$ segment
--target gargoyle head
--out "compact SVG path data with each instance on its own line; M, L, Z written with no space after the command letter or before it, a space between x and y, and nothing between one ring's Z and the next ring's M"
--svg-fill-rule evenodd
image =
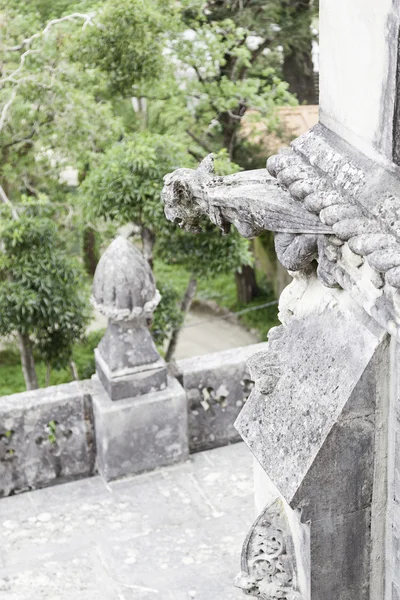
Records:
M197 169L180 168L164 177L164 185L161 196L164 206L164 211L168 220L178 223L180 227L190 232L197 233L202 230L199 224L202 217L208 214L209 208L207 197L207 185L212 182L214 171L213 156L211 153L200 163Z

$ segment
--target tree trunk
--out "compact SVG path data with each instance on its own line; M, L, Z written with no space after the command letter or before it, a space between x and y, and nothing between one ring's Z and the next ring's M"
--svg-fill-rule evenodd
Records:
M97 235L95 229L87 225L83 232L83 253L84 263L86 271L89 275L94 276L95 271L99 260L99 254L97 246Z
M241 304L247 304L253 300L257 296L258 288L256 280L255 271L251 266L247 265L242 265L240 270L236 271L235 276L238 302Z
M230 160L233 161L234 159L236 144L237 133L239 126L237 122L227 113L223 113L219 118L222 127L223 137L223 146L227 149Z
M312 0L289 0L288 4L294 14L301 20L304 18L308 21L308 30L309 34L306 43L306 47L300 48L289 43L288 51L285 53L283 65L283 73L284 79L289 85L289 91L296 95L300 103L311 104L318 104L318 99L316 96L316 92L313 72L311 27L312 23Z
M49 363L48 363L46 367L45 388L46 386L47 388L50 384L51 367Z
M143 253L144 257L148 262L151 269L153 270L153 249L155 241L155 235L148 227L143 227L141 231L141 236L143 248Z
M289 53L285 55L283 65L283 73L284 79L289 85L289 91L297 96L298 101L302 104L309 104L313 105L318 104L318 99L316 93L311 52L311 40L309 53L298 51L294 48Z
M197 280L192 276L190 279L181 304L181 309L185 317L190 308L196 292L197 284ZM165 359L168 363L171 360L176 350L177 345L179 336L182 327L173 330L169 344L166 352Z
M21 361L22 368L27 390L31 390L38 389L38 384L33 355L32 350L32 344L30 339L28 335L24 334L18 333L19 347L20 351Z
M79 381L79 375L78 370L76 364L72 359L70 362L70 368L71 374L73 378L75 381Z

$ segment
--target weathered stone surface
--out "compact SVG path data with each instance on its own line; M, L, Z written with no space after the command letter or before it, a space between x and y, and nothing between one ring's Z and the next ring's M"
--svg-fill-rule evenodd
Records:
M122 369L116 372L111 372L107 364L103 359L99 349L95 349L95 353L96 371L98 376L109 396L114 401L129 398L133 398L140 395L161 390L167 388L167 370L165 362L161 357L155 362L128 369Z
M188 413L189 445L190 451L194 452L228 444L241 439L233 424L253 388L246 362L255 352L266 351L268 346L265 342L244 347L192 358L176 361L180 379L187 395Z
M232 223L244 237L253 237L266 230L285 233L330 233L331 229L293 200L288 192L264 169L255 170L223 177L213 175L213 161L211 155L199 165L198 170L188 169L179 169L164 178L165 184L162 195L165 208L165 213L168 219L179 222L180 226L192 232L198 232L200 219L205 215L224 231L228 231Z
M130 320L137 317L145 316L151 316L160 299L160 295L156 289L154 278L147 262L137 248L124 237L118 236L110 245L100 259L94 276L92 302L101 313L113 320Z
M381 510L379 480L385 478L381 463L384 458L375 430L381 428L379 415L387 402L389 394L389 346L387 336L381 343L353 391L347 403L306 475L291 504L295 508L300 510L303 522L310 522L311 534L311 586L313 599L322 600L330 595L339 598L368 599L374 596L370 588L371 573L376 568L378 560L373 553L379 555L381 542L376 539L377 524L374 520ZM347 556L352 558L346 562L342 559Z
M253 525L243 547L241 565L242 571L235 581L235 585L243 590L245 594L258 597L262 600L266 600L282 598L293 600L301 600L309 597L309 583L307 577L303 577L302 563L309 554L309 542L308 527L300 524L299 514L295 514L286 504L282 498L278 497L266 506Z
M141 366L159 362L160 356L155 346L150 333L147 327L138 327L136 322L127 321L119 321L115 323L110 322L104 335L98 347L98 352L106 364L110 372L111 376L131 370Z
M280 318L285 325L270 331L268 353L255 355L250 361L250 370L255 380L255 388L237 421L242 434L268 475L262 482L265 497L279 497L289 503L288 513L301 514L301 522L310 526L310 551L308 559L305 546L299 554L304 562L301 569L293 569L310 580L311 597L306 593L300 596L306 600L322 600L333 597L343 600L370 600L371 571L378 578L379 551L384 543L370 515L382 513L382 507L375 498L379 479L383 477L384 447L375 434L381 427L375 413L382 412L389 396L388 336L341 291L328 291L316 279L297 276L281 297ZM294 547L301 546L304 533L293 528L293 518L289 528ZM267 538L260 533L260 545ZM254 589L248 593L257 596Z
M242 541L253 520L253 485L250 453L243 443L198 454L185 463L144 475L107 484L98 476L0 500L0 598L6 600L182 600L241 600L245 596L231 584L235 575Z
M252 237L266 230L275 232L277 256L284 267L291 271L305 270L317 257L318 263L318 275L326 286L346 288L357 302L392 335L400 339L400 306L393 298L392 288L400 289L400 200L398 181L391 173L372 161L321 125L317 125L292 143L292 147L268 159L267 166L271 179L261 170L245 172L226 177L217 177L213 174L211 157L206 158L197 170L179 169L166 177L163 195L166 216L193 232L198 231L201 217L205 215L225 232L232 223L244 237ZM349 246L364 259L355 263L353 252L349 252ZM371 250L375 244L379 248Z
M95 453L91 399L77 382L12 395L0 398L0 497L72 479L92 475L94 470Z
M277 330L266 354L260 357L253 367L256 386L235 425L258 460L286 500L290 503L334 425L338 419L383 337L383 333L372 321L364 320L361 311L338 291L335 295L317 284L301 289L303 312L298 309L298 316L289 319L285 326ZM278 379L275 374L277 360L280 368ZM266 371L269 364L273 365L274 371ZM318 290L324 295L318 298Z
M292 506L301 509L304 522L325 519L326 515L333 516L356 512L370 507L372 502L376 453L378 452L375 433L376 424L375 415L380 396L386 402L389 388L388 353L389 340L384 338L356 385L341 413L329 433L319 452L301 484L292 501Z
M96 429L97 467L106 480L110 480L147 471L162 466L185 460L188 454L186 393L176 379L169 378L168 387L164 390L141 395L135 398L126 398L117 402L113 402L99 383L94 382L93 404Z
M399 598L400 582L400 380L399 376L400 358L400 345L392 340L391 355L391 381L392 389L383 416L383 441L387 454L381 462L387 467L380 491L381 502L378 508L386 508L380 522L381 530L380 544L384 548L383 557L380 566L380 572L384 573L388 590L391 586L392 596L388 595L388 600L393 600Z
M371 546L370 533L371 517L369 508L352 513L335 516L329 516L319 521L312 522L310 526L311 534L311 600L325 600L330 597L339 600L370 600L369 582L370 578L370 564Z
M94 278L92 304L110 320L104 336L95 352L97 373L111 399L119 400L163 389L167 384L167 374L166 367L155 346L146 322L152 315L160 299L150 266L136 247L123 237L119 237L112 242L99 261Z

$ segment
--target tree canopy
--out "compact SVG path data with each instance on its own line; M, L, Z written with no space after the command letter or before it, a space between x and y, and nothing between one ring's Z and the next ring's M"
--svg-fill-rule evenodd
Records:
M87 316L79 289L84 287L83 272L72 255L78 256L83 236L86 261L92 274L95 266L96 228L103 234L105 222L132 223L140 230L145 255L152 264L153 251L165 261L185 266L193 282L212 273L235 270L252 261L248 243L235 232L224 238L214 226L207 223L198 237L187 234L165 220L160 198L163 176L177 167L194 167L209 152L215 153L217 173L226 174L242 168L264 166L264 161L241 132L241 120L250 110L253 119L263 118L272 130L277 127L276 108L297 103L284 80L290 61L298 62L304 79L308 77L312 32L310 26L316 8L311 0L180 0L168 3L162 0L56 0L50 3L43 0L0 0L2 62L0 72L0 232L1 250L0 283L0 336L13 331L24 337L25 355L34 346L48 364L56 367L67 362L73 341L81 336ZM173 290L166 290L163 311L164 331L170 310L170 322L179 325ZM74 171L77 180L72 184L65 175L66 168Z

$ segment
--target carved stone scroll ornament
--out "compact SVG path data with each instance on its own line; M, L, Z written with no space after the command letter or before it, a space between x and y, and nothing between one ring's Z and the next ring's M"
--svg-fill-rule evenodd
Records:
M235 580L235 585L241 589L247 595L258 597L262 600L302 600L297 581L296 570L296 562L289 522L286 515L283 501L279 498L269 504L256 521L249 533L243 547L242 556L242 571Z

